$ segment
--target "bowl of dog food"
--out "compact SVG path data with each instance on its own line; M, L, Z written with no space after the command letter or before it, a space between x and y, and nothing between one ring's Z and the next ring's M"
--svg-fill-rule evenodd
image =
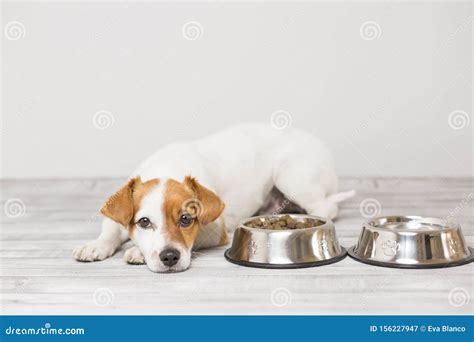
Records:
M253 217L241 221L234 234L232 245L225 253L226 259L231 262L243 266L263 268L297 268L321 266L342 260L347 254L346 250L340 246L336 234L334 225L331 220L316 216L297 214L290 214L286 215L268 215Z
M358 243L347 251L352 258L361 262L377 266L400 268L438 268L462 265L473 261L474 250L466 245L460 225L439 218L416 216L387 216L376 218L364 224L360 233Z

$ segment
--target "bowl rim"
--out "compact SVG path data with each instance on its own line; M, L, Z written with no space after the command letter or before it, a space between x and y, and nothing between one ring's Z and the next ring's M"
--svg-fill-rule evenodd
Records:
M269 233L281 233L288 232L307 231L317 229L334 229L334 224L331 219L313 215L303 214L275 214L277 215L270 214L265 215L261 215L249 217L244 219L240 220L237 227L243 229L248 229L248 230L264 232ZM293 229L280 229L276 230L274 229L270 229L254 228L244 225L251 220L262 218L275 217L285 216L287 215L294 217L309 218L318 220L324 222L322 225L312 227Z
M416 233L439 232L444 232L454 230L461 230L460 224L449 220L433 216L409 215L389 215L385 216L379 216L372 218L363 225L371 229L377 229L382 230L388 232L388 231L392 232L396 234L405 233L418 234ZM399 221L402 222L419 221L426 225L435 225L435 223L442 228L434 230L425 228L417 229L403 228L391 229L386 227L389 222L385 222L385 224L376 225L375 222L383 219L387 220L392 219L405 219L405 221Z

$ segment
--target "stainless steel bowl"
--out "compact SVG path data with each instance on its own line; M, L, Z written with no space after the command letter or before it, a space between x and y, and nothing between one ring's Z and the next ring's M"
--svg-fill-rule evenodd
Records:
M345 258L347 251L339 245L334 226L331 220L315 216L290 214L296 221L302 221L307 218L319 221L314 227L308 228L278 230L251 228L247 226L248 222L258 219L263 220L285 215L258 216L242 220L234 234L232 246L225 253L226 259L233 263L244 266L266 268L296 268L320 266L336 262Z
M401 268L435 268L455 266L465 264L473 261L473 250L467 247L459 224L451 223L438 218L415 216L389 216L376 218L367 223L363 227L357 244L348 250L349 255L355 259L368 264L379 266Z

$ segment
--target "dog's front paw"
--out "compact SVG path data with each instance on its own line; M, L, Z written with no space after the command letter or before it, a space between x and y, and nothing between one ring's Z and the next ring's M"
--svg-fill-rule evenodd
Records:
M136 265L140 265L145 264L145 260L143 255L140 250L137 246L133 246L135 247L130 248L126 251L124 255L124 259L127 263Z
M115 249L107 243L98 240L94 240L82 246L78 247L73 250L73 255L76 260L85 262L98 261L106 259L114 253Z

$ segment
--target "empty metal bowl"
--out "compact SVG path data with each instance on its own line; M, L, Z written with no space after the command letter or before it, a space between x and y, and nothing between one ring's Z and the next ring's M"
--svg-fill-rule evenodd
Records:
M349 248L348 252L351 257L359 261L369 264L379 266L401 268L435 268L456 266L468 263L473 261L473 250L467 247L459 224L451 223L438 218L415 216L388 216L374 219L364 225L360 234L358 242L354 247Z
M226 259L233 263L244 266L264 268L296 268L320 266L336 262L343 259L347 253L345 249L339 245L334 226L331 220L315 216L290 214L292 218L299 222L310 219L315 221L314 227L294 229L281 229L277 230L254 228L247 226L250 222L257 219L262 221L271 218L278 218L285 215L258 216L242 220L234 234L232 246L225 253Z

